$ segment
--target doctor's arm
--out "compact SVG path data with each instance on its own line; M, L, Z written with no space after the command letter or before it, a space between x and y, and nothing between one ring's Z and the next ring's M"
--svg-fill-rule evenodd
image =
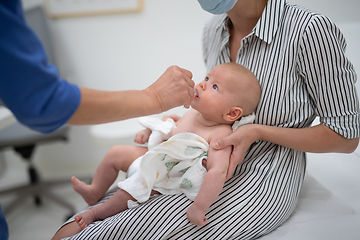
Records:
M194 83L191 79L193 74L189 71L176 66L170 66L158 80L144 90L112 91L102 91L85 88L80 88L81 94L81 100L78 108L68 122L68 124L96 124L122 120L131 118L160 113L175 107L183 105L188 108L193 98L193 91Z

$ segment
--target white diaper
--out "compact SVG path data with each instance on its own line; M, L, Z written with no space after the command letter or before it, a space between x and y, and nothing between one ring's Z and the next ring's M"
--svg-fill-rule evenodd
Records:
M184 193L189 199L194 200L200 189L202 183L207 171L202 164L202 159L207 158L207 154L209 147L208 143L201 137L192 133L180 133L170 138L168 141L164 142L150 150L143 156L137 159L131 166L131 172L129 171L129 177L123 181L119 182L118 186L129 193L139 202L143 202L148 200L152 189L156 190L162 194L175 194Z

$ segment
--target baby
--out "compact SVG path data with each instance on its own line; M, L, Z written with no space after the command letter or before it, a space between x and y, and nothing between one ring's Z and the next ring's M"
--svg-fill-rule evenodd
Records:
M140 203L148 200L151 195L158 194L168 194L183 193L190 199L194 201L187 211L188 220L194 224L200 226L205 224L207 220L205 216L207 210L216 199L222 190L226 178L230 155L232 150L230 146L222 150L215 150L210 147L212 142L227 136L232 133L232 124L238 120L253 113L260 99L261 91L259 84L254 74L243 66L233 63L226 63L217 66L212 69L203 81L196 85L194 99L191 104L191 108L181 118L177 117L173 123L175 127L171 129L167 135L170 139L149 150L142 150L138 153L134 153L132 146L120 146L110 149L96 170L92 184L88 185L74 177L72 178L74 190L80 194L89 205L93 205L98 202L115 180L120 170L128 173L128 178L118 184L119 188L115 194L102 204L96 206L81 214L75 216L75 220L82 229L97 220L102 220L127 209L129 200ZM142 144L147 142L152 131L148 128L136 134L135 142ZM144 155L135 160L134 156Z

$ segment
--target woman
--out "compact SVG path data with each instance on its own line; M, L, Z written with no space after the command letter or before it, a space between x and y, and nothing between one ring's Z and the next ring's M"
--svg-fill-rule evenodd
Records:
M186 211L191 203L184 195L164 196L157 197L135 209L131 209L101 222L96 222L71 239L255 239L270 232L282 224L291 214L295 207L305 174L306 162L305 152L335 152L350 153L356 149L359 139L359 105L355 87L356 75L353 67L344 54L346 43L339 29L328 19L321 15L288 3L284 0L252 0L220 1L198 0L204 9L217 14L227 10L227 14L215 16L205 25L204 36L204 56L208 71L216 65L226 62L236 62L249 68L258 77L262 90L262 96L256 112L255 124L240 127L228 137L219 141L213 148L222 148L229 145L234 145L228 176L232 176L225 184L223 191L207 213L208 223L200 228L190 224L186 218ZM320 124L312 127L311 124L316 116L320 116ZM70 223L59 231L70 230L74 223Z

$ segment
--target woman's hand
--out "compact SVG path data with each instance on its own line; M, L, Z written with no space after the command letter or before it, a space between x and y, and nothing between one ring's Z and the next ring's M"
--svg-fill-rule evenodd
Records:
M258 135L257 126L256 124L249 124L240 126L237 130L228 136L223 138L216 142L212 146L215 150L223 149L228 146L234 146L230 157L230 161L229 165L226 179L231 178L235 170L236 166L242 162L244 158L247 151L253 142L259 139Z
M166 111L172 108L184 105L185 108L189 108L192 101L194 97L194 87L195 83L192 79L192 73L185 69L175 66L170 66L165 72L159 79L147 88L144 90L153 95L153 97L158 103L162 112Z
M253 142L260 140L270 142L289 148L304 152L319 153L327 153L331 152L342 153L351 153L356 150L359 143L359 138L349 139L345 138L328 127L322 124L305 128L288 128L254 124L242 125L233 133L227 137L219 140L211 145L215 149L222 149L228 146L233 146L230 162L228 170L227 179L231 177L237 165L242 162L248 149Z

